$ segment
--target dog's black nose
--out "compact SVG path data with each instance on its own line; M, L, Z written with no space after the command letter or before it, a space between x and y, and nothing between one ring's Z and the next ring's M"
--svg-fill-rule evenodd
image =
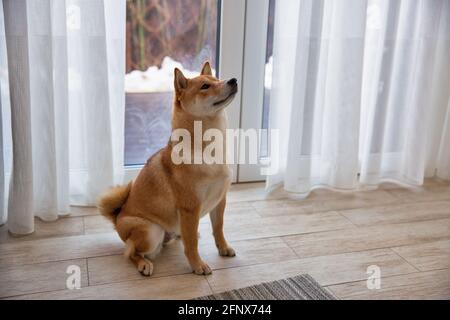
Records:
M237 84L237 79L235 78L230 79L227 83L227 84L231 86L236 86Z

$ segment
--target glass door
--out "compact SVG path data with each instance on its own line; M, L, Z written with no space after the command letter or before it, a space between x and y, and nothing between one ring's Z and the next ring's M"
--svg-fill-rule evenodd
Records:
M147 159L167 144L171 133L171 113L173 94L173 68L178 67L189 77L198 76L202 63L209 60L215 72L220 78L237 78L239 84L242 84L242 74L245 16L245 0L127 0L126 61L125 89L126 93L125 118L125 148L126 182L134 178ZM239 94L227 109L229 128L239 128L241 98ZM237 165L232 165L233 174L233 182L237 182Z
M218 68L220 29L220 0L127 0L126 42L126 64L125 87L126 94L125 121L125 166L142 166L147 160L151 156L167 144L171 133L171 111L173 95L173 69L178 66L186 76L191 77L196 76L200 70L202 63L207 60L212 64L215 73Z
M127 0L126 79L125 151L126 181L134 178L148 158L166 145L171 133L171 111L173 95L173 68L177 67L183 70L185 74L192 77L197 75L203 62L209 59L216 74L222 79L237 78L241 91L227 109L229 128L242 130L237 133L234 163L230 166L233 172L233 182L244 182L266 180L261 173L261 168L269 153L268 136L264 130L268 128L268 120L272 65L272 52L275 0ZM245 135L247 129L260 130L258 143L258 164L249 164L245 156L249 151Z

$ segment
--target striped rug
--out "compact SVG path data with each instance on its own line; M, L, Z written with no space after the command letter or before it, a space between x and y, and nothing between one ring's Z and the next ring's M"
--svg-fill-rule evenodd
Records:
M281 280L274 281L251 286L202 297L197 298L196 300L336 300L332 293L318 284L310 275L305 274Z

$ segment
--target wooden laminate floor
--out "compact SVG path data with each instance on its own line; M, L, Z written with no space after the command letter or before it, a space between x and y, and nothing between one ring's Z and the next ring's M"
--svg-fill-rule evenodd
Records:
M321 285L325 286L341 299L450 299L450 183L429 180L422 188L406 189L387 184L376 190L342 193L322 189L312 192L308 198L302 200L282 191L276 191L266 198L262 183L235 185L229 194L226 212L225 230L229 241L236 250L237 256L233 258L219 257L215 248L208 218L202 220L200 226L200 253L213 269L213 275L198 276L191 273L179 241L165 248L155 262L154 276L148 278L142 277L131 263L122 257L123 245L109 223L93 208L72 208L72 215L47 224L36 219L36 231L33 235L17 238L9 235L5 226L0 227L0 298L17 299L186 299L305 273L312 275ZM71 264L79 267L81 278L81 290L66 289L67 269ZM367 287L367 268L374 265L380 267L381 287L370 291Z

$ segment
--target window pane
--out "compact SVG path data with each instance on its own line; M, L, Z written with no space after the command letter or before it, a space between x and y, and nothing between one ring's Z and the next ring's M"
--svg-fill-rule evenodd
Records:
M269 117L270 95L272 80L273 53L273 43L274 29L275 7L275 0L270 0L269 3L268 26L267 35L266 60L265 69L264 94L263 107L262 125L262 129L268 129ZM269 152L268 147L268 138L267 131L262 131L264 132L261 137L261 146L260 157L267 157Z
M191 77L197 75L203 62L209 60L214 69L217 63L218 16L219 0L127 0L127 15L126 64L125 87L126 94L125 123L125 165L137 165L145 163L148 158L168 143L171 131L171 111L173 95L173 72L174 66L182 69L186 76Z

